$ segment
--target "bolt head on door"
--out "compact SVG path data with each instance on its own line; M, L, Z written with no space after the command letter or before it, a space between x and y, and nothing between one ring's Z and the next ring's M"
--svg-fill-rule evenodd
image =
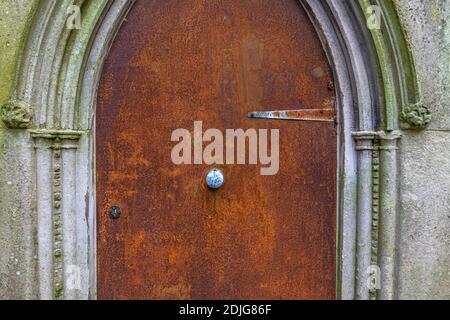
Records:
M224 182L224 175L222 171L218 169L214 169L210 170L206 177L206 183L209 188L214 189L218 189L223 186Z
M121 214L121 210L119 206L115 205L113 205L109 210L108 212L111 219L115 220L120 218Z

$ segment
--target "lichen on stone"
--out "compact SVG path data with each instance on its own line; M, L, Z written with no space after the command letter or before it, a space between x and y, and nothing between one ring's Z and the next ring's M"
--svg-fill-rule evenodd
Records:
M23 101L11 100L0 107L0 118L8 128L15 129L26 129L31 125L32 121L32 112L31 107L24 102Z
M405 107L401 114L401 119L413 128L422 129L426 127L431 121L431 113L428 107L421 103L409 105Z

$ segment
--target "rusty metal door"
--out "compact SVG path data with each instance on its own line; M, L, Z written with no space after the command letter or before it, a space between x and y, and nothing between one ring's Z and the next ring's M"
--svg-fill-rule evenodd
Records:
M335 299L336 203L336 127L333 121L335 100L331 71L319 39L298 0L265 1L261 0L186 0L142 1L136 3L118 35L107 58L99 88L96 116L96 164L98 299ZM176 165L171 160L171 133L180 127L193 131L194 121L202 121L204 129L279 129L280 141L279 171L275 176L260 175L260 165ZM205 186L205 174L215 166L224 171L225 183L218 191ZM293 120L306 114L306 121L287 121L279 113L262 114L258 111L295 110Z

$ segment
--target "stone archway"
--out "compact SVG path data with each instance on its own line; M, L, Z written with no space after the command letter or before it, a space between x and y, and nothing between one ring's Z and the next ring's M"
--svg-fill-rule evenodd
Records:
M36 233L30 228L29 249L25 252L31 287L27 296L45 299L80 299L95 298L95 201L93 121L95 114L96 91L103 61L118 29L134 1L128 0L103 1L86 0L61 2L41 1L37 8L18 73L15 93L10 103L2 107L2 119L10 129L15 143L22 146L17 155L23 160L25 178L21 182L23 189L32 192L26 204L37 227ZM372 15L375 10L368 1L355 2L303 0L302 4L316 27L334 69L339 97L340 136L339 209L338 296L344 299L395 298L395 239L398 186L395 178L397 173L396 152L401 129L424 127L429 121L429 110L420 104L412 62L392 5L389 1L376 1L380 14L380 29L368 30L365 13ZM377 292L367 289L370 265L378 265L381 270L381 290ZM75 4L81 8L81 30L67 28L68 7Z

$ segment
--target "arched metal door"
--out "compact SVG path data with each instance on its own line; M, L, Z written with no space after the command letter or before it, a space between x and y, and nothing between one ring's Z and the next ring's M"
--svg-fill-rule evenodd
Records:
M298 1L169 0L165 1L138 1L120 31L107 58L99 88L96 118L96 146L98 299L334 299L336 290L336 155L335 94L331 70L317 34ZM229 164L176 164L170 159L175 144L171 139L174 130L182 128L194 133L194 123L201 121L203 130L214 128L225 134L227 129L279 129L279 169L275 175L261 175L262 164ZM212 190L205 185L205 176L214 167L224 172L225 183L220 189ZM289 113L266 112L275 110L297 110Z

